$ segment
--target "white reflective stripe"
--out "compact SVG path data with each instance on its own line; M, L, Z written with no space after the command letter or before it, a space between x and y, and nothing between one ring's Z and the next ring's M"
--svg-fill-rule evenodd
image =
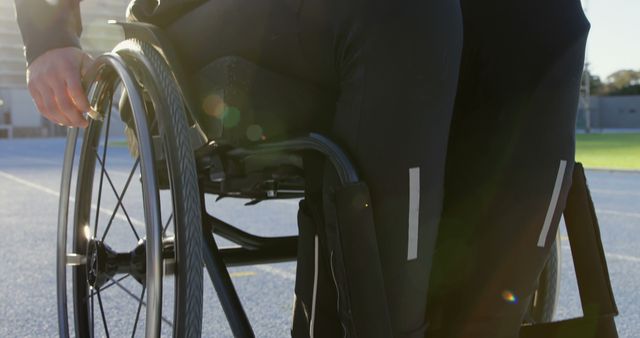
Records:
M409 200L408 235L407 256L407 260L417 259L418 245L419 219L420 191L420 167L409 168Z
M565 173L567 162L566 160L561 160L560 163L555 183L550 202L544 222L539 238L537 245L539 247L544 247L546 244L546 240L557 205L560 192Z
M319 244L318 235L316 234L314 244L314 282L313 286L312 305L311 317L310 326L310 338L314 337L315 316L316 308L317 288L318 280L318 276L319 248Z

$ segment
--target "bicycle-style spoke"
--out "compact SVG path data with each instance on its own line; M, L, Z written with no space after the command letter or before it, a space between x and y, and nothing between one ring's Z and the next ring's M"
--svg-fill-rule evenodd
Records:
M139 236L128 213L124 207L122 201L129 187L133 177L140 163L140 157L138 156L135 161L134 165L129 174L126 182L121 194L119 196L116 191L115 187L111 180L109 174L105 172L112 189L118 201L117 202L113 212L108 222L104 232L101 238L102 241L104 241L112 225L116 215L121 206L131 229L139 242L140 239ZM157 124L157 120L155 116L151 125L150 130L152 130ZM96 154L97 158L101 164L103 163L101 158Z
M131 173L127 181L124 189L122 195L119 195L111 178L105 168L105 176L117 200L116 208L114 210L114 214L113 214L101 239L103 242L105 238L111 225L111 221L114 217L120 207L121 207L124 214L134 235L138 241L141 240L137 232L134 227L129 215L122 203L125 194L131 180ZM104 164L96 152L96 157L104 169ZM136 164L133 169L135 173L135 171L138 162L136 160Z
M136 313L134 325L132 335L131 337L134 338L136 332L139 319L142 306L142 299L144 299L146 288L147 287L143 286L142 291L140 296L140 300L138 303L137 313Z
M112 281L112 282L101 288L100 289L101 293L102 292L116 284L115 281ZM131 275L127 274L117 280L118 282L122 281L130 276ZM97 292L93 291L84 299L91 297L92 297L97 294L95 293Z
M146 302L143 301L143 298L138 297L125 287L123 286L118 282L116 282L116 285L128 295L132 298L139 302L144 306L146 307ZM166 323L168 325L172 327L173 327L173 325L171 321L165 317L161 316L162 321ZM112 277L111 280L113 281Z
M174 215L172 214L174 213L172 213L166 223L164 227L163 226L163 230L162 235L164 236L169 226L170 225Z
M99 182L99 186L97 202L96 216L95 217L94 234L97 235L99 219L100 208L102 193L103 184L104 176L106 169L101 160L101 173ZM108 113L106 117L107 121L104 141L103 148L103 155L102 157L103 161L106 161L107 155L107 148L109 136L110 128L110 123L111 111L112 110L108 109ZM109 104L109 108L111 107Z
M100 310L102 318L104 329L105 329L106 337L109 338L109 334L108 327L104 310L100 293L100 290L96 290L96 294L98 299L99 305Z
M94 309L94 296L90 297L90 303L91 321L91 337L95 337L95 330Z
M157 119L154 115L154 118L150 126L150 130L153 130L154 126L155 128L157 124Z
M127 177L127 181L122 191L121 197L123 198L129 188L129 184L138 167L140 163L140 158L138 158L131 169L131 172L129 172L129 177ZM118 210L122 204L122 201L118 201L118 203L112 213L106 228L102 236L102 242L106 238L113 223L113 220L118 212ZM129 221L129 225L133 227L131 219L127 218L127 221Z

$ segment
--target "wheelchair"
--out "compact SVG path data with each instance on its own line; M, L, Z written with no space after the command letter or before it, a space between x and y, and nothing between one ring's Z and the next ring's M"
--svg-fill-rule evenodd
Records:
M76 129L69 130L64 158L58 219L57 258L57 291L59 332L61 337L125 336L159 336L192 337L200 335L203 321L203 284L206 270L235 337L253 337L254 333L230 277L228 267L296 260L298 236L264 237L246 232L207 213L204 195L250 199L249 204L272 200L304 198L305 185L303 152L319 153L333 166L339 186L346 187L361 184L355 167L341 148L325 136L315 133L279 140L264 139L259 130L248 136L252 142L242 144L216 139L210 121L204 120L190 90L190 84L168 42L158 28L145 23L122 23L127 38L111 52L99 56L84 77L84 84L96 113L83 133ZM559 289L560 242L558 238L542 275L525 324L546 323L552 320ZM213 114L233 114L223 103L230 92L240 91L239 97L250 94L223 81L216 83L219 95L213 98ZM213 70L213 77L232 68L235 73L264 71L249 62L231 57L220 61L220 67ZM117 129L124 130L131 153L131 162L123 164L120 157L112 161L108 151L126 151L126 147L110 148L116 142L109 136ZM296 96L313 95L297 84L276 78L276 91L294 91ZM218 247L219 240L214 234L236 244L229 247ZM271 100L276 107L288 102ZM123 292L106 292L110 287Z

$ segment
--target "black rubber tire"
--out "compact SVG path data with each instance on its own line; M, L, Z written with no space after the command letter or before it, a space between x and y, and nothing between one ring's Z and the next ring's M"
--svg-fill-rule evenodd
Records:
M127 61L133 61L140 64L137 74L141 75L142 84L146 87L157 85L157 91L162 97L154 97L154 91L147 90L153 103L168 165L168 175L174 198L174 213L177 221L175 247L177 257L176 284L174 319L174 337L200 337L202 324L203 293L202 289L203 279L202 237L201 233L202 215L200 194L194 153L190 141L190 133L185 106L173 75L165 60L153 46L140 40L132 39L121 42L113 49Z
M201 202L194 153L190 141L187 114L178 88L171 72L163 57L150 44L137 40L127 40L117 45L113 51L123 58L150 102L150 110L157 120L157 125L151 132L161 140L162 150L153 152L164 154L163 159L156 158L155 163L156 171L164 171L167 175L156 173L155 180L162 180L160 176L168 177L168 186L160 182L157 186L170 189L173 208L173 220L175 235L175 296L173 314L173 337L201 337L203 302L202 298L203 276ZM82 184L92 184L96 159L91 153L99 137L100 129L90 126L85 134L80 161L76 214L73 231L75 252L86 252L86 244L83 244L81 224L88 219L86 215L90 206L82 199L87 193L91 196L91 186L82 187ZM74 269L74 299L76 336L81 337L87 336L89 321L86 316L87 301L80 303L79 299L87 295L86 274L80 269ZM148 142L158 145L154 140L137 140L137 142Z

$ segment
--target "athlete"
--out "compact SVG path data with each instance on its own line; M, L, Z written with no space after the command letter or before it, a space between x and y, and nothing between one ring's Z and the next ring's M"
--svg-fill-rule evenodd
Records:
M218 57L237 55L279 74L314 84L329 94L336 108L325 132L351 155L370 191L386 296L394 337L440 337L515 338L552 245L568 190L574 159L574 128L586 37L589 27L579 0L512 1L436 0L409 1L387 0L167 0L135 0L129 5L128 20L149 22L163 28L190 74L195 74ZM16 0L18 19L26 49L29 89L40 112L53 122L72 127L86 127L82 114L90 109L79 78L91 59L79 46L81 26L78 0ZM300 218L300 242L312 245L314 236L320 234L320 274L314 299L312 278L297 278L293 337L338 337L344 334L323 231L323 170L310 171L307 200ZM300 272L314 258L299 257Z

